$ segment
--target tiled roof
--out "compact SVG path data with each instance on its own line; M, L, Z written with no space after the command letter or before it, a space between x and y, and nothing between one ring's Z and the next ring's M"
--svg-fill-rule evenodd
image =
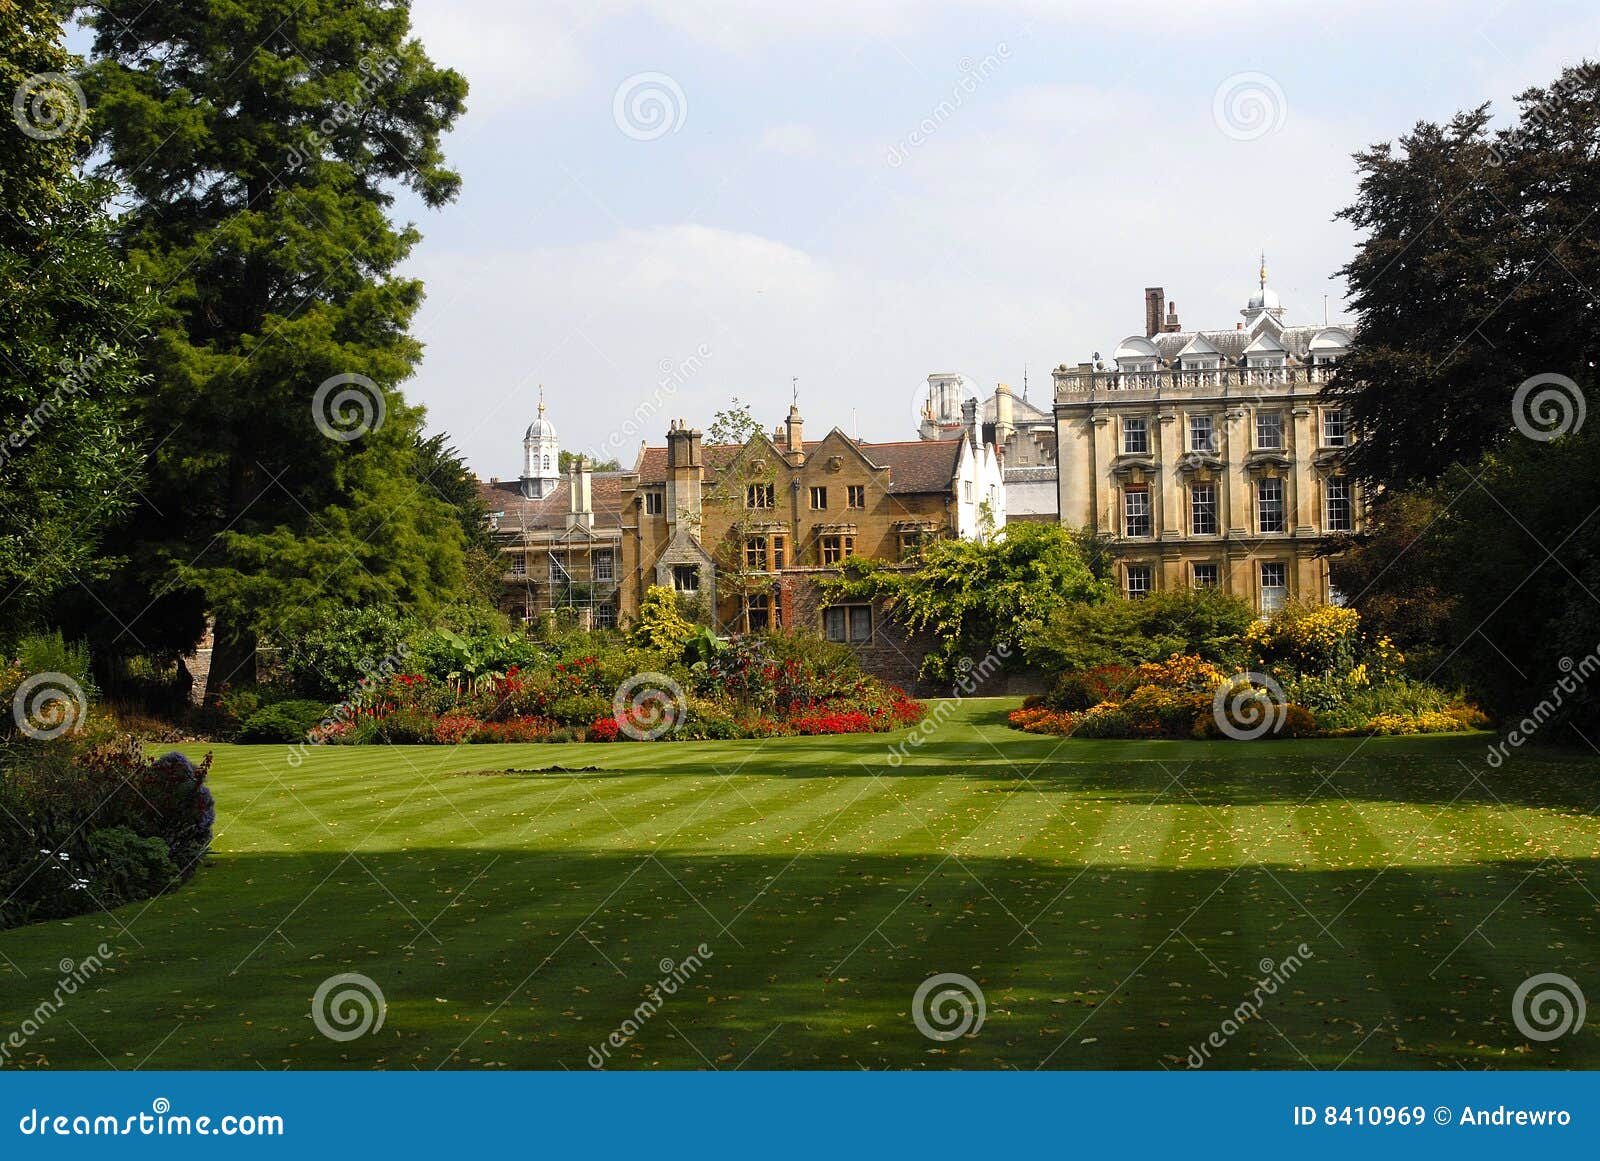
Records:
M1217 349L1225 360L1236 362L1242 358L1244 350L1255 340L1256 335L1246 329L1198 331L1208 342ZM1289 326L1277 335L1278 341L1297 359L1304 359L1313 338L1326 328L1318 326ZM1194 339L1197 332L1168 332L1158 334L1150 338L1165 363L1176 365L1178 354Z
M533 500L522 495L519 481L514 479L479 484L480 494L490 513L500 513L497 522L499 531L565 529L569 507L569 482L564 477L549 495ZM622 506L621 485L625 472L592 473L591 497L594 513L593 526L597 528L620 528Z
M890 469L890 494L902 494L949 491L959 463L960 445L954 434L949 439L882 443L854 442L869 462ZM667 480L667 447L644 447L637 465L640 486L662 485ZM708 483L728 467L742 449L742 445L708 445L702 449ZM824 441L806 441L803 446L808 456L821 447Z

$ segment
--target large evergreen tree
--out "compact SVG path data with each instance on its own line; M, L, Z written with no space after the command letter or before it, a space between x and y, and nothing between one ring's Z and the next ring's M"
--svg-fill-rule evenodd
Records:
M1380 496L1367 531L1334 568L1335 581L1372 623L1400 640L1424 676L1464 680L1509 722L1552 698L1552 689L1600 642L1600 417L1591 413L1600 353L1600 103L1600 65L1585 62L1519 97L1520 114L1514 123L1492 130L1486 107L1461 113L1447 125L1420 124L1393 149L1385 144L1359 155L1361 195L1345 215L1369 235L1346 269L1361 322L1353 354L1341 363L1334 394L1350 402L1360 432L1350 460ZM1557 715L1590 736L1600 727L1600 689L1560 696ZM1550 725L1545 736L1575 741L1570 731Z
M144 334L144 296L117 257L103 203L108 190L76 176L74 158L85 137L83 98L69 78L74 61L61 45L61 24L49 0L0 0L0 93L16 102L0 125L0 639L45 619L61 595L103 572L102 533L125 513L134 498L142 452L130 422L131 393L137 385L137 347Z
M153 387L144 400L145 419L154 438L147 493L126 539L131 564L100 598L140 645L187 645L207 608L218 618L212 681L249 681L258 633L290 645L296 627L336 606L396 604L422 614L461 593L463 537L450 506L415 478L421 415L397 391L421 355L407 328L422 298L422 285L394 273L420 236L389 218L397 188L408 187L430 208L453 199L460 179L444 165L439 141L463 109L466 81L432 63L410 32L409 3L384 0L105 0L81 11L94 36L91 64L83 78L106 171L126 185L131 200L118 225L128 259L162 297L157 334L145 352Z
M1352 467L1369 480L1389 485L1437 479L1454 464L1472 464L1487 450L1531 428L1547 435L1580 406L1571 388L1535 387L1519 396L1518 387L1534 377L1553 374L1572 380L1585 395L1594 391L1600 347L1600 230L1600 65L1586 63L1566 71L1551 85L1519 95L1521 114L1515 123L1492 130L1488 106L1460 113L1447 124L1420 123L1394 147L1386 142L1358 155L1359 197L1342 215L1366 233L1362 246L1344 271L1360 321L1359 343L1341 366L1333 392L1347 401L1362 439L1349 455Z

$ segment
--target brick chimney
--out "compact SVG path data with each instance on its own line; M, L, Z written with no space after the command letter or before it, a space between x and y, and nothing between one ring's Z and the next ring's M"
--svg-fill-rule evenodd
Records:
M1165 300L1164 289L1160 287L1146 287L1145 294L1146 337L1149 338L1161 332L1163 326L1165 310Z
M670 525L682 518L698 523L701 511L703 472L703 456L702 433L698 430L689 428L683 419L672 421L667 434L668 456L666 517Z
M569 473L569 510L566 522L568 528L588 528L592 526L593 518L592 489L592 475L586 456L579 455L573 463Z
M1165 323L1162 330L1167 333L1178 333L1181 329L1176 309L1176 303L1174 301L1168 304Z
M785 422L785 449L792 463L799 467L804 459L803 420L796 404L792 404Z

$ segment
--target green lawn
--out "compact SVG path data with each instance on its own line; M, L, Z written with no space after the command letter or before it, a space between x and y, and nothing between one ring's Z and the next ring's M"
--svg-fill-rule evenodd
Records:
M1249 996L1262 970L1307 944L1312 957L1218 1050L1212 1067L1600 1067L1600 1021L1551 1043L1529 1043L1511 1023L1512 992L1532 973L1564 972L1600 999L1599 759L1574 753L1518 755L1499 772L1485 767L1483 737L1257 743L1077 742L1020 735L1003 726L1008 701L967 701L898 769L888 765L888 746L905 734L727 743L316 749L297 770L282 747L216 746L216 856L184 890L150 904L0 934L0 1040L55 988L62 958L80 960L104 940L115 950L105 973L58 1011L11 1062L69 1068L574 1067L635 1010L662 969L705 943L712 957L612 1059L612 1067L1176 1067ZM917 984L941 971L970 975L985 993L988 1017L978 1034L943 1044L922 1036L910 1017ZM309 1012L318 983L341 971L369 975L388 999L382 1029L345 1043L318 1034ZM595 772L506 774L558 764Z

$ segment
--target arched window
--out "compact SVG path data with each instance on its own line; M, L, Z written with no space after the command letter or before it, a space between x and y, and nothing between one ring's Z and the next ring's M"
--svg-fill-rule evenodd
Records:
M548 471L551 469L551 458L547 455L543 457L543 470Z

